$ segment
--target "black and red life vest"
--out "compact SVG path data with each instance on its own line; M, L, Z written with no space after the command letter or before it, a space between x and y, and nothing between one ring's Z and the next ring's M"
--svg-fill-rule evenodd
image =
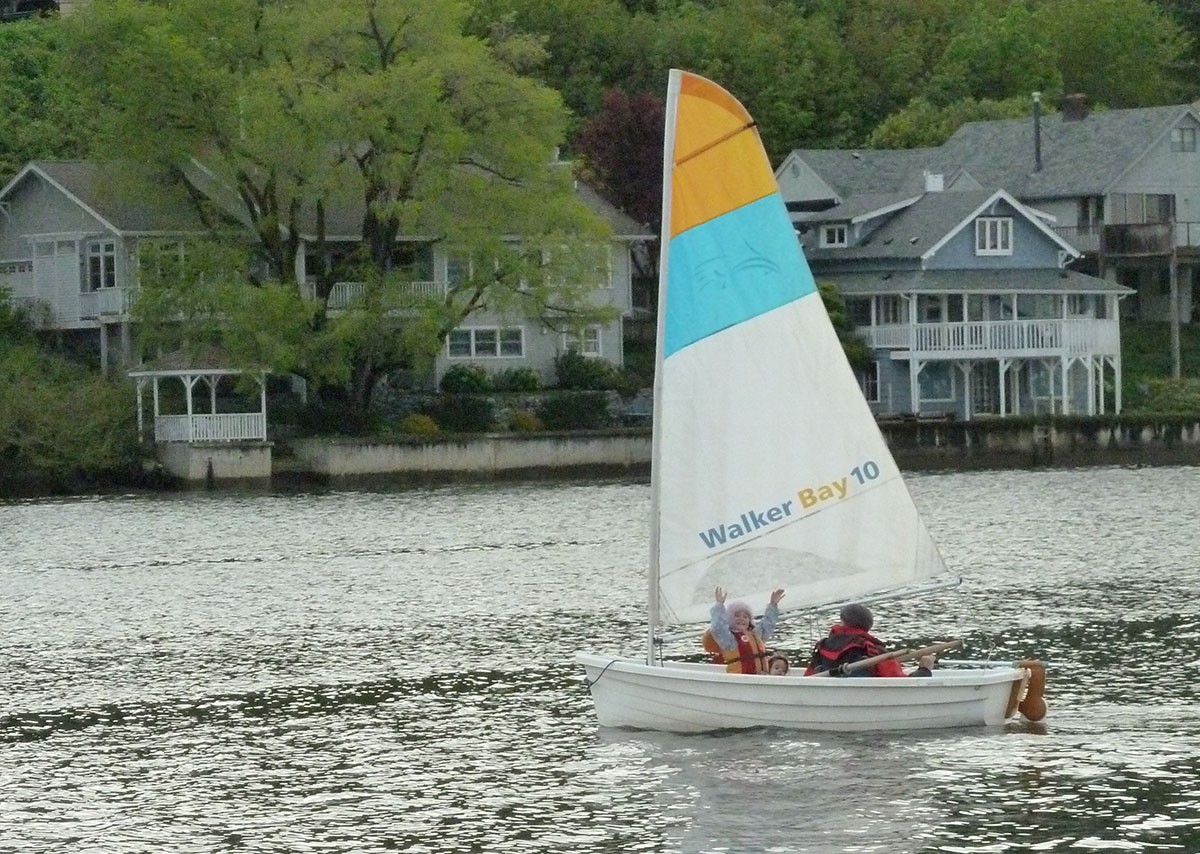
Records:
M864 630L855 627L838 624L832 627L829 635L815 645L809 664L806 675L827 670L877 655L885 651L882 642ZM858 675L871 676L877 675L874 666L858 672Z

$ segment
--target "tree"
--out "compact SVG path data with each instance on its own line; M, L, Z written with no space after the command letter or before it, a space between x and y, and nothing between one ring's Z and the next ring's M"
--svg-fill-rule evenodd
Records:
M868 141L870 147L883 149L933 147L941 145L967 122L1025 117L1031 112L1030 97L1016 97L1002 101L965 99L938 107L922 97L918 97L901 110L885 119L872 133Z
M1187 56L1188 43L1178 23L1149 0L1044 0L1035 13L1036 26L1042 30L1056 54L1066 93L1085 93L1092 102L1115 108L1177 103L1190 97L1192 82L1180 79L1177 73Z
M665 114L663 98L651 94L629 95L619 89L610 89L604 94L602 110L585 123L575 143L582 160L581 172L585 178L638 222L646 224L654 234L660 232L663 172L662 166Z
M566 114L556 93L513 70L537 51L529 40L509 34L490 43L463 35L465 8L454 0L356 0L332 5L316 0L180 0L149 3L115 0L72 15L72 56L101 110L101 153L120 156L141 174L187 188L229 256L219 261L206 249L172 288L160 289L161 321L189 305L199 322L175 328L195 339L205 329L237 357L267 359L266 367L299 372L320 384L332 384L365 409L378 378L399 367L422 368L465 317L482 310L533 315L552 326L586 322L601 313L587 301L606 252L604 225L574 198L569 171L551 161L566 126ZM413 266L413 253L437 245L470 262L469 274L437 296L421 296L410 283L429 274ZM344 311L329 302L336 282L360 282L357 296ZM229 236L231 218L245 225L253 237L248 248ZM357 239L353 253L333 252L349 229ZM316 263L304 281L297 273L298 259L307 256ZM276 320L272 329L255 322L255 313L268 309ZM128 68L138 68L151 87L128 79ZM247 296L238 286L250 281L260 292Z
M56 21L40 18L30 18L0 26L0 185L4 184L28 161L41 158L80 157L86 148L85 142L91 122L77 91L61 71L62 41L61 30Z

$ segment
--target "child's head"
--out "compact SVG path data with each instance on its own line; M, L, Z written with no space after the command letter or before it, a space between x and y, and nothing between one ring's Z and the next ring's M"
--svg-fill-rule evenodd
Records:
M752 626L752 613L749 606L746 602L738 600L730 603L726 606L729 622L731 628L740 631L748 631Z
M790 663L786 656L779 654L775 654L769 660L769 673L772 675L787 675L790 669Z

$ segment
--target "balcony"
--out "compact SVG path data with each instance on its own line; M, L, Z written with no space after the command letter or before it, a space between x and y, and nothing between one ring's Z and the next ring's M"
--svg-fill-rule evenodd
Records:
M81 319L98 319L102 317L117 317L128 315L130 306L132 302L133 289L127 288L113 287L80 293L79 303Z
M1200 222L1147 223L1057 227L1052 230L1082 253L1096 254L1101 251L1110 256L1161 255L1169 253L1173 247L1200 250Z
M1119 351L1119 321L1082 318L916 324L869 327L860 330L872 348L895 350L892 358L970 358L1087 356L1092 355L1117 355Z
M428 281L399 283L390 285L383 295L385 300L398 303L414 297L425 298L441 298L445 293L447 286L446 282ZM365 285L361 282L336 282L331 289L328 304L329 310L343 310L350 307L355 302L362 299L365 293Z

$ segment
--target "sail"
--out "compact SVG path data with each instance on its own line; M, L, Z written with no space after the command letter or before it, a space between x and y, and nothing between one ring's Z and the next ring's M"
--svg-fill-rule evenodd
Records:
M786 588L785 608L807 608L913 584L946 573L944 564L920 517L871 413L824 309L751 117L737 100L710 80L673 70L668 91L652 489L651 624L706 621L717 585L761 612L773 588Z

